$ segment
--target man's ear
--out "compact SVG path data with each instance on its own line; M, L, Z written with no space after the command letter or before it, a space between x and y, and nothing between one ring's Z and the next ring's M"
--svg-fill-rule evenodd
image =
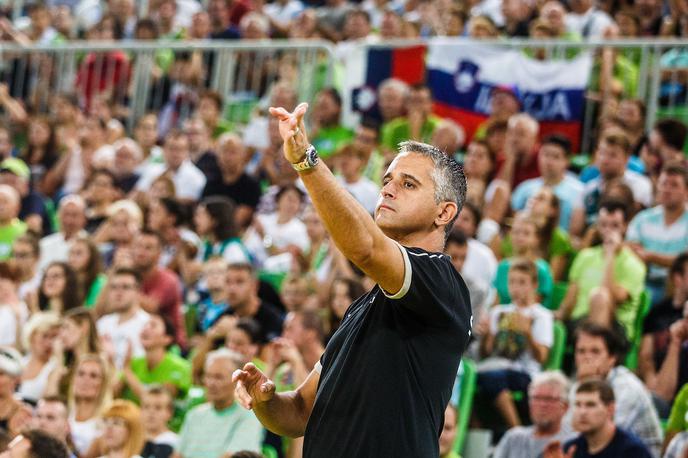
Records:
M457 216L458 212L458 208L455 202L448 202L443 202L438 205L438 210L437 215L434 222L436 226L440 226L444 227L448 224Z

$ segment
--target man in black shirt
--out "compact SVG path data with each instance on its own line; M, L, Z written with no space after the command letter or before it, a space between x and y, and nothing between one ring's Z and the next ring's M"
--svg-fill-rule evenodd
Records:
M201 197L206 197L214 195L221 195L231 198L237 205L236 219L240 226L244 227L250 222L260 199L261 191L259 183L244 172L247 153L242 141L236 134L229 133L221 135L217 143L217 155L220 174L216 179L207 181Z
M621 457L648 458L652 456L643 443L634 435L625 431L614 424L615 399L613 389L606 381L599 379L590 379L577 387L573 416L574 428L581 434L566 443L563 452L558 441L553 442L547 446L543 454L543 458L617 458Z
M445 238L463 204L466 188L465 175L457 163L432 146L414 142L401 143L399 154L386 172L374 220L338 182L307 141L303 120L308 105L300 104L292 114L281 108L272 108L271 113L278 118L286 158L298 171L316 209L340 251L378 284L349 307L319 362L302 385L293 392L275 393L275 384L250 363L234 374L238 401L251 409L266 427L277 434L295 437L305 435L303 458L374 457L437 457L444 416L461 356L469 339L471 314L468 290L447 256L442 254Z

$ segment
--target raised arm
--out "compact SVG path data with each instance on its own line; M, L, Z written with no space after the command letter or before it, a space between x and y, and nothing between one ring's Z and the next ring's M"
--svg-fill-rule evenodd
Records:
M327 166L321 161L314 167L299 173L308 192L314 207L322 219L333 241L343 254L377 283L384 290L393 294L401 290L405 275L404 259L397 243L385 235L362 206L338 182ZM302 102L292 114L281 108L270 108L271 114L279 119L279 129L284 142L284 154L287 160L293 164L301 162L309 145L303 119L308 105Z

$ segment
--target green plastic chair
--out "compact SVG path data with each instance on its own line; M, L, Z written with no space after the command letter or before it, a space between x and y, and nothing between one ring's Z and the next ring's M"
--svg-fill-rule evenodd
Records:
M266 458L277 458L279 457L278 453L275 449L275 448L268 444L263 444L262 447L262 455Z
M561 303L565 297L568 289L569 284L566 282L556 282L553 286L552 292L549 298L544 305L544 306L550 310L555 311L560 307Z
M635 335L629 352L626 357L624 365L631 370L637 369L639 352L642 336L642 332L644 321L650 310L651 306L651 295L649 291L645 290L641 293L640 300L640 305L634 326Z
M567 340L567 332L563 323L559 321L554 321L554 337L553 344L549 353L548 359L543 366L544 369L549 370L556 370L561 368Z
M463 358L462 361L464 371L461 380L461 389L459 403L457 411L457 432L453 447L454 452L459 454L462 452L467 435L477 383L477 369L475 363L471 360Z

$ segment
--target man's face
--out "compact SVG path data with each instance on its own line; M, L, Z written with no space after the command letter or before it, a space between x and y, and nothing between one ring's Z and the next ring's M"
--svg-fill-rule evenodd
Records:
M12 144L8 131L4 130L5 129L0 129L0 158L4 159L11 156Z
M61 402L49 401L39 401L35 414L35 422L36 428L40 429L56 437L65 440L69 432L68 412L65 405Z
M373 129L362 125L357 128L354 139L353 144L354 148L359 151L364 152L368 157L377 146L378 137L377 132Z
M451 451L453 445L457 434L457 417L456 412L451 405L445 409L444 420L444 425L439 440L440 444L440 455L443 456Z
M223 143L219 148L217 152L219 166L224 172L232 174L240 171L244 168L245 155L245 149L239 141L231 139Z
M0 192L0 220L4 221L8 221L18 216L19 206L17 200L12 197L11 194L16 191L12 190L8 190L10 189Z
M156 236L140 234L134 241L133 248L134 263L139 269L147 270L152 268L157 265L159 259L161 254L161 248L159 239Z
M525 301L532 296L538 286L533 280L529 274L512 269L508 273L508 290L511 297L514 302L521 302Z
M458 243L448 242L445 248L445 253L451 257L451 262L457 272L461 273L467 254L468 248L467 244L465 245L459 245Z
M568 404L561 396L561 390L558 386L551 384L543 384L534 387L530 392L528 401L531 419L535 425L543 429L547 429L552 425L558 425L563 417L567 410Z
M314 114L315 112L322 125L326 126L338 124L341 107L336 102L330 94L323 92L318 95L314 108Z
M626 230L626 223L624 217L623 212L619 210L610 213L606 208L602 208L598 213L598 219L597 224L598 230L603 241L615 233L619 235L622 240Z
M232 372L237 369L235 364L234 364L226 358L217 358L206 366L203 378L204 387L206 388L206 397L209 402L214 403L234 400L234 385L232 382Z
M375 213L375 220L378 226L389 236L399 236L420 231L427 231L433 228L434 223L440 212L438 205L435 201L435 186L432 176L434 165L430 158L414 153L398 155L393 161L383 179L383 185Z
M399 89L392 86L385 86L379 93L378 105L380 110L381 115L384 121L388 121L395 118L403 115L405 110L404 99L404 95Z
M477 228L477 222L474 213L468 208L464 206L464 207L457 218L455 222L455 227L463 231L467 237L473 237L476 232Z
M230 268L227 273L226 279L227 283L227 298L229 303L234 307L238 305L243 305L256 293L256 281L248 271L241 269L232 269Z
M142 396L141 405L141 417L142 423L146 429L157 431L164 430L172 415L171 402L169 394L163 393L147 393Z
M511 94L504 91L497 91L492 95L491 104L491 115L501 119L508 119L508 117L519 112L520 106L515 97Z
M412 89L406 102L406 111L419 111L426 116L431 113L432 105L432 99L430 90L427 88L418 88L416 89Z
M208 139L208 133L207 129L201 120L195 119L185 125L184 132L188 140L189 147L191 151L200 152L201 149L206 147Z
M605 178L612 178L622 176L626 168L628 158L621 146L612 145L604 141L601 141L598 147L596 155L596 162L601 174Z
M688 200L688 188L682 176L675 174L661 173L657 183L657 202L670 209L679 209L684 206Z
M337 159L337 163L339 167L340 171L344 177L355 177L361 170L364 164L363 158L358 154L354 151L347 151L339 155Z
M539 168L543 176L550 177L558 177L563 176L568 165L568 161L564 149L557 145L552 143L546 143L541 146L538 158L539 164Z
M153 116L146 116L140 120L135 130L135 140L144 148L149 148L156 144L157 138L157 119Z
M178 137L169 138L164 145L164 157L166 166L176 171L188 157L189 153L189 146L186 137L180 136Z
M59 213L61 228L64 233L73 234L84 228L86 223L86 219L84 209L75 203L67 203L61 208Z
M110 280L108 284L109 296L109 304L114 311L119 312L124 312L134 305L138 299L138 285L135 278L130 275L117 275Z
M142 345L145 350L149 350L160 347L160 346L165 347L171 343L171 338L165 334L165 325L163 319L159 316L153 315L147 322L142 329L140 336L140 340Z
M291 341L295 344L297 348L301 349L305 339L304 338L305 329L303 327L301 318L293 313L289 313L285 319L282 333L282 337Z
M600 430L608 421L612 421L614 412L614 404L607 406L601 401L599 393L595 392L591 393L576 393L573 415L573 426L576 431L583 434L589 434Z
M510 123L507 129L505 142L511 144L515 152L522 154L526 154L531 152L536 142L537 136L533 129L530 128L529 123L523 121L514 123Z
M576 342L575 349L575 362L578 379L596 376L596 377L605 378L614 366L616 358L610 354L602 337L594 336L584 333L580 333Z

